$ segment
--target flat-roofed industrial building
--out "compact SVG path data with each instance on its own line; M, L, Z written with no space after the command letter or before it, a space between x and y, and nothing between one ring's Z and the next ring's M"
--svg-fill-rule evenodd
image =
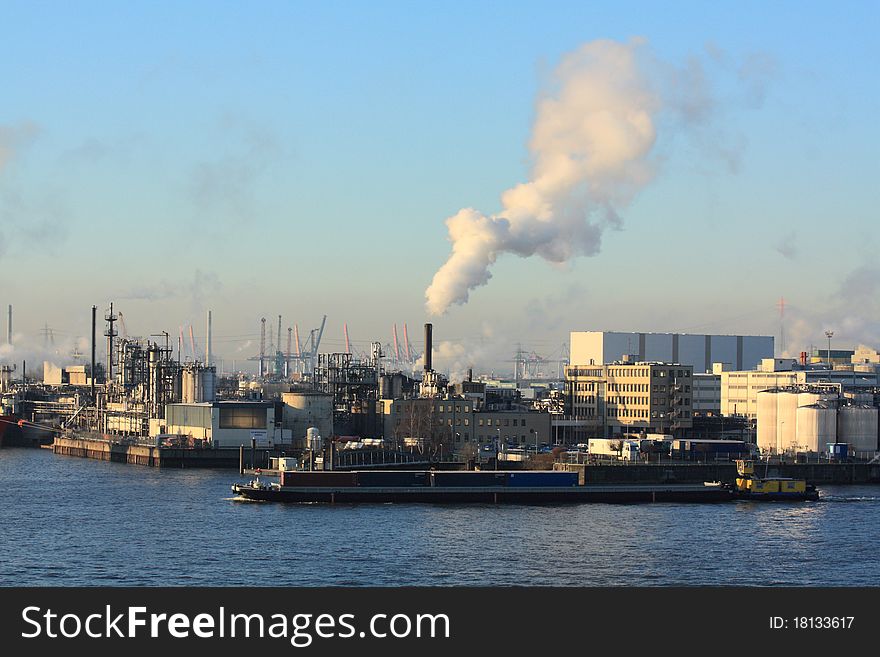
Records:
M570 365L605 365L624 359L641 362L666 362L692 366L695 373L711 372L713 363L725 363L731 370L749 370L757 367L763 358L774 358L774 338L770 336L717 335L699 334L593 331L573 331L570 335Z

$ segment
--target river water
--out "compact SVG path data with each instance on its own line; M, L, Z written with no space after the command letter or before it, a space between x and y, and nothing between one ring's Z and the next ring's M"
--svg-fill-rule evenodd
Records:
M234 501L229 484L242 479L232 470L165 470L53 455L49 450L0 449L0 485L5 493L0 513L0 585L54 586L75 585L274 585L278 586L517 585L589 586L751 585L880 586L875 553L880 540L880 486L821 486L819 503L759 503L520 506L344 505L289 505Z

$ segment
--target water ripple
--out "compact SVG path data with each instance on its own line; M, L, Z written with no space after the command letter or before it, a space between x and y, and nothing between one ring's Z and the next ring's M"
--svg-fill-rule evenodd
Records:
M0 483L8 494L0 510L0 585L389 585L517 585L600 586L745 585L766 586L815 585L878 586L880 578L875 567L875 546L880 540L880 488L822 486L823 502L766 504L750 502L698 505L626 505L526 506L393 504L383 505L290 505L243 503L229 494L234 471L162 470L56 456L44 450L0 449Z

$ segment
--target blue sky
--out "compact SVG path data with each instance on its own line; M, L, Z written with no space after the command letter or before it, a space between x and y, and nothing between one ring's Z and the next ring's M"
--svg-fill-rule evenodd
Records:
M537 258L501 257L488 284L434 323L437 340L481 341L484 362L508 353L518 341L550 356L574 328L779 333L774 302L785 295L802 344L820 341L825 325L850 312L854 317L839 327L841 343L871 340L878 325L877 307L840 292L848 276L879 280L874 264L878 199L878 3L366 2L186 2L0 2L0 185L0 304L15 304L17 330L33 336L45 323L70 336L85 332L89 306L117 302L135 333L153 333L193 322L200 334L205 308L214 308L218 351L240 349L264 316L313 327L326 312L328 349L341 346L343 320L356 341L390 340L390 323L408 321L412 334L425 319L424 290L449 253L444 220L464 206L495 213L501 192L529 177L528 143L537 95L562 55L594 39L644 37L657 60L676 66L699 60L715 102L709 120L697 129L661 125L656 150L658 174L623 211L623 230L605 232L601 253L557 268ZM740 76L750 62L759 75Z

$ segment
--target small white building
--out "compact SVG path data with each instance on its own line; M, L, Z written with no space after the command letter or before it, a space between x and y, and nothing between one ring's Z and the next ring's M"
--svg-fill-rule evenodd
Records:
M282 428L280 416L276 421L275 404L270 402L230 401L219 402L168 404L165 408L165 423L154 423L150 435L167 434L187 435L197 439L202 439L215 448L237 448L242 445L250 446L254 440L258 447L277 447L291 445L291 430Z

